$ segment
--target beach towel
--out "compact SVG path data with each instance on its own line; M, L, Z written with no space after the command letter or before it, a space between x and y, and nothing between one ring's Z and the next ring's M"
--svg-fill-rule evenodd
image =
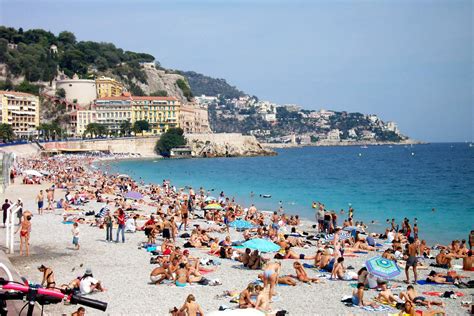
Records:
M433 291L429 291L427 292L423 292L421 293L425 295L439 297L443 295L443 292ZM454 294L458 297L463 297L464 295L464 293L460 292L455 292Z
M64 221L61 223L68 225L72 224L75 222L73 221Z
M387 306L382 305L375 308L371 306L366 306L358 307L366 311L373 312L379 312L392 311L392 309Z
M359 254L368 254L368 252L366 251L355 251L352 253Z
M350 253L348 254L344 254L343 257L355 257L353 258L358 257L360 256L356 254L352 254Z
M424 280L418 280L417 283L419 285L425 285L440 286L445 287L450 285L447 284L441 284L433 282L431 282Z
M253 283L257 285L262 285L263 287L263 282L259 279L258 279L253 282ZM287 284L282 284L278 283L277 286L291 286Z

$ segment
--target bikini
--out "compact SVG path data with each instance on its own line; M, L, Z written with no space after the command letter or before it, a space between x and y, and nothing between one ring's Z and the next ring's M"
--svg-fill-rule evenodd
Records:
M273 270L265 270L263 274L264 274L264 277L268 279L269 278L275 273Z

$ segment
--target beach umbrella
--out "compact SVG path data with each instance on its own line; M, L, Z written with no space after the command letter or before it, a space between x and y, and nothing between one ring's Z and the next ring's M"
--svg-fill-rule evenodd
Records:
M132 191L131 191L126 193L125 198L129 199L133 199L138 200L143 198L143 196L140 192Z
M218 200L216 198L212 196L208 196L205 200L205 202L209 202L216 201Z
M23 173L27 175L32 176L42 177L43 175L39 172L35 170L29 169L31 170L27 170L23 172Z
M230 227L233 227L237 229L244 229L253 228L254 226L253 224L249 222L244 220L239 219L234 221L229 224Z
M261 252L275 252L280 250L280 246L266 239L256 238L252 239L245 242L241 245L244 248L248 248L258 250Z
M51 173L45 170L39 170L39 172L43 175L47 176L51 174Z
M383 279L392 279L399 275L401 271L395 261L384 258L380 256L376 256L367 260L365 264L367 268L368 272L375 276L379 277Z
M351 236L351 235L346 233L343 233L339 234L339 240L345 240L350 238ZM328 234L325 236L325 240L329 241L333 241L335 236L335 234Z
M222 206L220 204L216 203L212 203L204 207L205 210L222 210Z

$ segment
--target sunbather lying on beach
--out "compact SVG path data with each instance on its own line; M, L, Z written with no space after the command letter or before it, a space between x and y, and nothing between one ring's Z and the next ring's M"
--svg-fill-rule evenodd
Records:
M300 281L306 283L318 283L321 281L317 278L312 278L308 277L307 273L302 265L299 261L297 261L293 263L293 266L296 272L296 278Z
M430 282L441 284L455 284L455 283L460 281L462 279L460 278L465 278L465 276L461 276L456 273L455 271L451 271L446 274L438 273L435 271L431 271L429 275L426 280Z
M411 302L412 303L424 306L431 307L431 305L436 305L444 307L445 305L443 302L439 301L433 301L427 300L425 296L420 296L412 285L409 285L406 292L401 292L399 295L400 299Z
M440 310L428 310L424 311L415 309L415 304L410 301L406 301L403 307L403 308L398 315L401 316L442 316L447 314L444 311Z
M274 258L277 259L291 259L310 260L314 260L316 256L315 255L311 256L308 256L304 254L298 254L291 250L291 246L287 246L284 250L280 250L280 252L276 254Z

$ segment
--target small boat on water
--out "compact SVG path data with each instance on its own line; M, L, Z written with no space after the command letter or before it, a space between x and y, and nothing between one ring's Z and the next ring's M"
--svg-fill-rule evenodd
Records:
M263 198L269 198L273 197L269 194L265 194L260 196Z
M360 148L366 149L369 147L366 145L361 146Z

